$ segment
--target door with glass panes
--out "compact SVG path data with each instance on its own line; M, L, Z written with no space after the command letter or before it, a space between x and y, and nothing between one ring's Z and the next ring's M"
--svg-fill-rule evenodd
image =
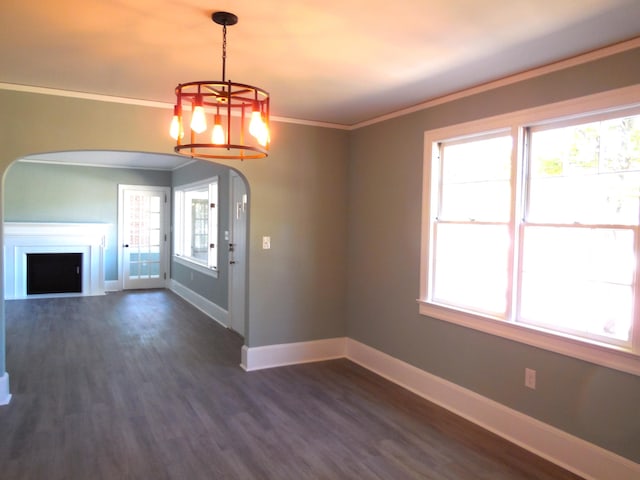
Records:
M168 202L170 189L166 187L124 186L120 185L121 214L120 233L122 285L123 289L134 289L163 288L166 283L168 267L168 244L167 239L169 206Z

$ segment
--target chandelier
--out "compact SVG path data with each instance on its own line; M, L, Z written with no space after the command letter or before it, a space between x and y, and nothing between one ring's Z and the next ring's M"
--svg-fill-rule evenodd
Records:
M197 81L179 84L175 89L176 102L170 128L170 135L177 142L173 150L177 153L195 158L210 159L255 159L267 157L270 142L269 123L269 93L260 88L245 84L236 83L226 79L226 40L227 26L235 25L238 20L236 15L226 12L214 12L211 17L214 23L222 26L223 33L222 54L222 81ZM190 118L187 123L185 116L185 111L190 111Z

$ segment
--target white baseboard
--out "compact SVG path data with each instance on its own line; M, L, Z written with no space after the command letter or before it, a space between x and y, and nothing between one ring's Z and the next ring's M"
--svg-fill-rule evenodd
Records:
M0 378L0 406L9 404L10 400L11 400L11 396L9 388L9 376L6 371Z
M228 328L229 318L228 311L222 308L213 302L205 298L173 279L171 279L169 283L169 289L187 301L224 327Z
M105 292L114 292L121 291L122 289L122 285L120 280L116 280L106 281L105 279L104 284L104 288Z
M505 406L441 378L433 375L352 339L346 339L346 357L352 361L476 424L552 462L589 480L634 480L640 478L640 465L625 458Z
M462 387L420 369L352 339L342 337L315 341L257 347L243 346L241 367L248 371L294 364L326 360L344 357L428 400L502 437L551 462L577 474L588 480L634 480L640 478L640 465L602 448L535 419Z
M339 358L344 358L346 349L346 337L336 338L297 343L273 345L250 348L246 346L242 346L242 361L241 366L244 370L249 371L288 365L320 361Z

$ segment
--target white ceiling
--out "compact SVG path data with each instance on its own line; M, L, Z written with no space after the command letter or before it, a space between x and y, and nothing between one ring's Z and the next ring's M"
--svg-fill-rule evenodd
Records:
M258 86L270 92L273 116L350 126L479 84L640 36L640 0L355 0L1 0L0 21L0 82L171 103L175 101L174 86L185 81L221 79L222 29L210 20L212 11L227 10L239 16L239 24L228 28L227 79Z

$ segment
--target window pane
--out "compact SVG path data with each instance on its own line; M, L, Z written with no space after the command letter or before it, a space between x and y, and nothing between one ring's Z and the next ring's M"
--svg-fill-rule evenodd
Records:
M191 257L206 261L208 257L209 240L208 237L208 220L209 204L208 199L193 199L191 205L192 232L191 233Z
M524 234L520 317L523 322L546 326L566 332L613 338L622 341L629 341L633 315L633 281L635 272L634 235L632 230L559 227L525 227Z
M161 208L161 197L158 195L151 197L150 210L152 212L160 212Z
M441 224L436 224L435 267L433 299L438 302L500 316L504 315L506 306L508 268L509 236L507 226L455 224Z
M138 277L139 275L139 263L131 262L130 265L130 277L133 278Z
M477 183L453 184L443 187L442 198L443 207L439 218L446 220L479 221L508 221L510 213L510 205L511 185L509 181L486 181Z
M208 254L208 210L209 212L208 186L201 189L186 192L185 197L185 210L184 214L187 221L185 224L185 245L188 249L188 257L206 262Z
M627 117L546 130L534 130L531 134L530 177L528 215L528 220L549 223L562 223L637 224L640 212L640 116Z
M150 230L149 233L150 237L149 244L151 246L159 246L160 244L160 230Z
M510 212L511 180L511 151L512 143L510 135L478 140L472 140L462 143L444 144L442 148L442 202L438 218L450 220L508 221Z
M149 215L149 227L152 228L160 228L160 223L161 219L160 217L160 213L151 212Z

